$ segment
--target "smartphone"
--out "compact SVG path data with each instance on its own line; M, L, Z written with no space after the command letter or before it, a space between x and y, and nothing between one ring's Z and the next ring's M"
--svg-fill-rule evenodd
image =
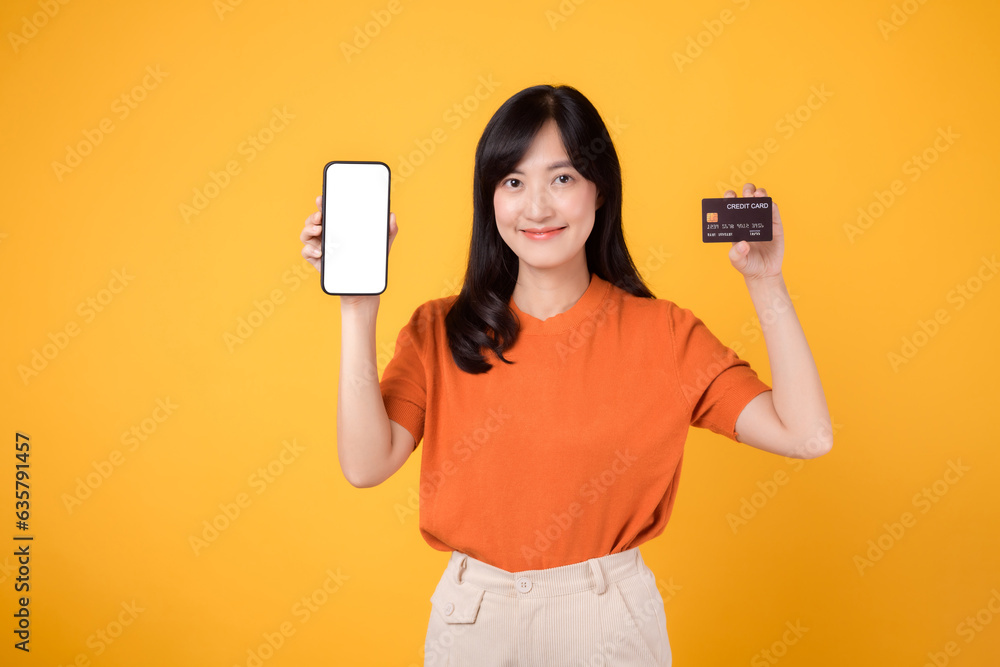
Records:
M387 284L387 262L388 254L390 169L385 163L374 161L331 161L324 166L322 207L323 215L321 246L321 285L324 292L331 295L378 295L385 291Z

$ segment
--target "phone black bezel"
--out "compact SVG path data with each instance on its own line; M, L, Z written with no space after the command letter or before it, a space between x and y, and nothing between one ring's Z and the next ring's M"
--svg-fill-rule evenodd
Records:
M389 216L391 212L391 170L386 162L378 161L331 160L323 167L323 186L321 208L322 215L321 236L321 290L328 295L345 296L362 295L382 295L387 288L388 276L389 230ZM371 293L346 293L330 292L325 289L325 264L326 254L325 250L326 218L327 177L329 169L333 164L376 164L384 166L387 172L386 227L386 257L384 283L382 291Z

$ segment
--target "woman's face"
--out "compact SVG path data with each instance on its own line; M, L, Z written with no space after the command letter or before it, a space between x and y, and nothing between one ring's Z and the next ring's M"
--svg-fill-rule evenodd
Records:
M528 265L535 268L553 268L580 260L586 268L585 243L593 228L596 210L604 202L595 184L581 176L572 165L563 145L556 122L551 118L540 128L527 152L515 168L497 185L494 195L494 206L498 230L502 238L519 258L521 266ZM532 230L549 232L535 235Z

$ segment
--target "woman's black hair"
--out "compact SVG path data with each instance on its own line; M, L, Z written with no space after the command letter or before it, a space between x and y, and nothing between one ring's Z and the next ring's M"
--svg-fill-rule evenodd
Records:
M511 172L529 149L536 134L548 119L554 119L559 129L563 144L575 169L588 180L592 181L603 196L603 204L596 210L594 226L585 244L586 261L590 272L636 296L655 298L640 277L626 246L622 226L622 180L619 160L610 136L600 114L587 98L571 86L536 85L520 91L504 102L486 125L476 149L473 190L473 225L467 269L462 289L446 316L445 322L449 346L458 367L471 374L485 373L493 367L482 354L484 348L492 350L499 359L508 364L515 363L503 357L503 352L516 342L521 327L509 304L516 283L519 259L498 233L493 202L495 190L501 179Z

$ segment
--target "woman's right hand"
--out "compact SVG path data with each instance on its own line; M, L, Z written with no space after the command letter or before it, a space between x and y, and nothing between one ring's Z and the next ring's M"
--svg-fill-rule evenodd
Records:
M321 271L321 265L322 203L322 196L317 196L316 201L317 211L306 218L303 230L299 236L304 245L301 251L302 255L317 271ZM379 302L380 295L347 296L340 296L342 305L356 305L370 301ZM389 213L389 231L388 246L389 250L398 231L394 213Z

